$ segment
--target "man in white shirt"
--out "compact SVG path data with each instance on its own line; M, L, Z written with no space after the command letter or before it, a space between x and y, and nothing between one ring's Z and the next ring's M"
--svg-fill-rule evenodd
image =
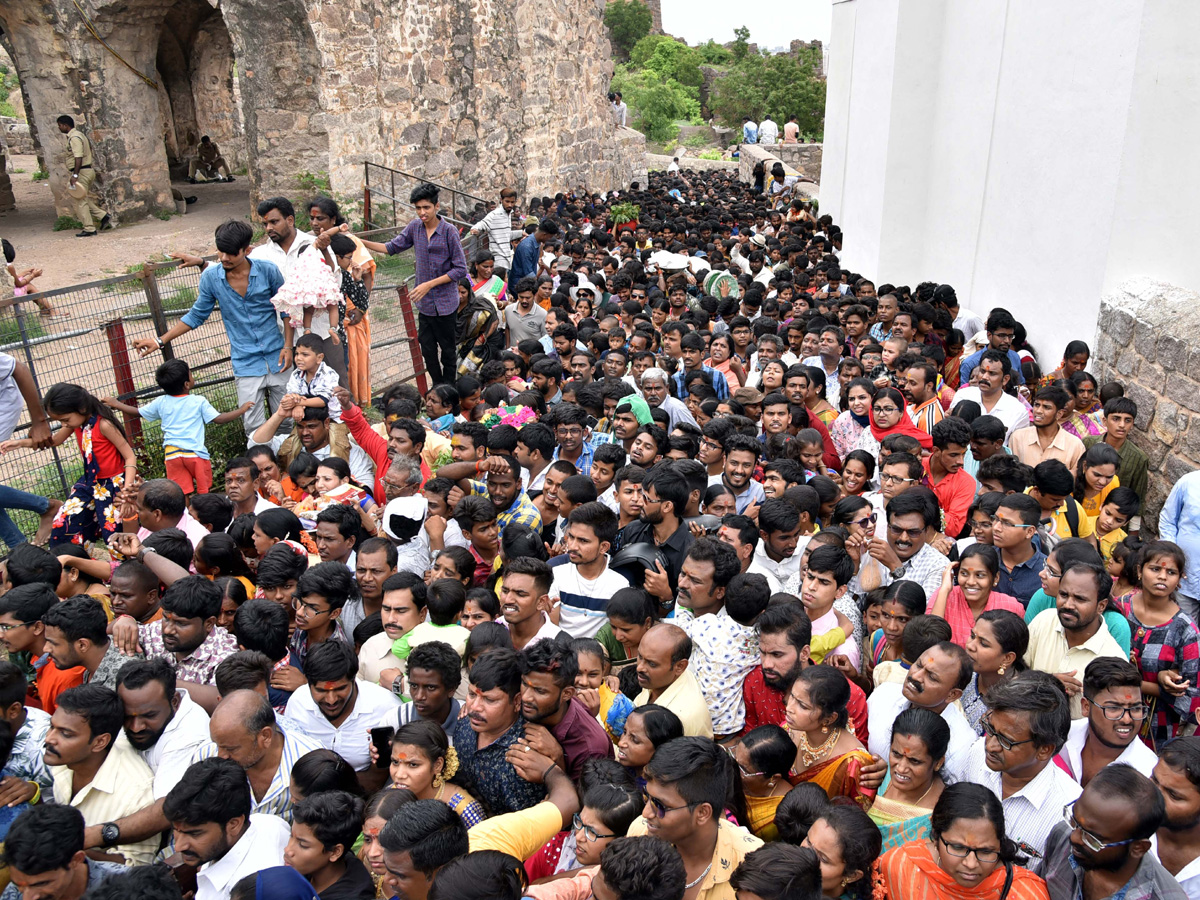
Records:
M512 266L512 213L518 203L515 189L505 187L500 191L500 204L470 229L470 234L486 233L488 240L487 248L493 255L497 263L507 270Z
M185 863L199 868L194 900L229 900L233 887L244 877L266 868L284 865L283 854L290 837L290 825L277 816L251 812L251 788L242 767L228 758L210 758L193 764L166 797L163 811L171 824L174 847Z
M973 386L963 386L954 396L952 406L968 399L980 405L983 414L994 416L1005 423L1009 438L1016 429L1029 425L1029 411L1015 396L1005 393L1004 387L1013 379L1011 365L1006 355L998 351L987 350L981 358L978 366L972 374Z
M1141 677L1138 668L1123 658L1098 657L1088 664L1083 674L1083 717L1072 722L1069 735L1055 762L1067 770L1084 787L1098 771L1110 764L1127 764L1149 778L1159 760L1155 752L1137 737L1148 711L1141 689Z
M554 603L559 604L559 626L574 638L595 637L607 620L605 611L609 600L617 591L630 586L626 578L608 566L608 553L618 530L618 517L608 506L598 501L580 504L568 516L565 541L569 562L553 567L553 578L549 596Z
M958 701L973 675L973 664L962 647L948 641L932 646L914 662L902 684L886 683L878 686L868 699L868 748L876 756L887 760L890 749L893 722L900 713L913 706L925 708L942 716L950 727L950 743L946 754L945 773L955 780L960 780L966 769L968 753L977 736L963 714Z
M741 732L745 723L745 705L740 685L759 662L758 640L751 622L765 609L770 596L768 588L759 580L758 587L742 578L738 556L728 544L707 536L692 542L683 561L679 578L675 622L693 640L689 668L695 675L710 712L713 731L719 741ZM735 590L740 593L732 606L739 619L734 618L727 607Z
M746 516L728 516L723 519L717 534L718 539L733 548L738 557L744 574L759 574L765 577L772 595L781 591L780 583L773 573L765 567L757 560L756 553L760 536L759 526Z
M204 709L191 699L187 691L177 689L175 668L164 658L155 658L148 660L131 660L123 665L117 678L117 692L124 709L124 736L153 772L152 794L154 802L139 811L109 823L88 825L85 835L85 847L92 848L148 840L166 830L170 824L162 812L164 798L183 776L198 749L209 741L209 718Z
M628 108L623 100L620 92L614 92L615 99L613 104L614 116L616 124L620 127L626 127Z
M334 750L356 770L360 783L368 794L382 787L387 771L370 765L370 729L393 724L399 700L389 689L356 678L359 664L353 648L339 640L327 640L312 648L305 663L306 687L294 692L288 702L285 715L299 724L303 731L327 749Z
M283 197L272 197L259 202L256 210L263 223L269 241L250 251L249 257L274 263L286 279L303 249L314 242L315 235L295 228L295 209L290 201Z
M994 686L985 697L988 710L980 721L985 735L977 740L969 752L965 779L989 788L1003 804L1006 834L1030 860L1026 867L1040 874L1046 842L1053 828L1062 820L1062 809L1081 795L1082 787L1052 761L1069 737L1070 721L1066 695L1057 679L1047 673L1028 670Z
M812 535L802 535L801 515L794 504L780 497L763 501L759 511L758 523L763 541L754 552L752 563L773 576L781 585L799 575L804 547Z
M778 125L767 115L759 125L758 134L758 143L763 144L774 144L778 142Z

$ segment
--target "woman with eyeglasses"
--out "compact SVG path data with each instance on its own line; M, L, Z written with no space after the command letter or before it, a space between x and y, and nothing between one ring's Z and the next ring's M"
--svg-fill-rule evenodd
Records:
M631 824L641 815L645 801L633 785L625 782L600 783L598 778L583 791L582 809L574 816L571 828L560 832L525 861L525 869L531 882L584 866L599 866L602 852L617 838L625 836Z
M981 697L996 684L1025 669L1023 660L1029 644L1029 629L1020 616L1006 610L989 610L981 614L972 628L965 649L973 663L974 675L964 690L960 701L964 715L978 734L983 734L980 722L987 709Z
M777 807L792 787L787 776L796 755L796 746L782 727L772 724L753 728L729 752L740 769L748 819L747 826L751 832L765 841L777 840L779 836L774 820Z
M902 393L897 389L889 387L880 390L875 394L868 409L869 427L862 430L853 448L870 452L875 459L879 459L880 447L884 439L894 434L902 434L911 437L919 442L923 450L931 452L933 448L931 436L917 427L908 416L906 402Z
M968 782L946 787L932 812L928 838L909 842L887 851L880 860L880 872L887 895L894 900L1045 900L1049 897L1044 880L1017 864L1017 847L1005 835L1004 813L999 799L987 788Z
M847 708L851 695L849 683L844 675L832 666L818 665L804 669L791 685L786 702L785 720L795 745L795 755L789 778L793 785L812 781L821 786L830 798L847 797L864 807L869 806L874 792L859 785L859 776L863 766L871 761L871 755L847 727L849 716Z
M868 379L859 377L851 380L845 391L845 398L842 406L843 410L828 429L838 455L844 459L855 447L860 435L871 426L869 410L876 390L872 382Z
M928 612L945 619L952 628L952 640L963 647L969 639L972 627L982 613L993 609L1005 609L1019 616L1025 614L1024 606L1016 598L995 590L999 580L1000 563L999 554L995 547L983 544L972 544L963 551L958 561L950 564L944 571L941 585Z
M1062 572L1075 562L1085 562L1104 565L1100 554L1090 542L1081 538L1069 538L1058 543L1049 554L1040 573L1042 586L1032 597L1024 613L1025 622L1029 625L1040 612L1055 608ZM1112 636L1127 654L1130 650L1132 634L1128 620L1112 603L1104 612L1103 618Z
M965 549L973 544L993 545L992 521L1005 495L1000 492L993 491L979 495L968 510L967 519L969 535L957 541L957 548L960 555Z
M921 707L911 707L900 714L894 722L889 753L889 770L869 812L871 819L879 826L885 850L925 837L928 832L931 812L946 787L941 775L950 738L949 724L939 715Z

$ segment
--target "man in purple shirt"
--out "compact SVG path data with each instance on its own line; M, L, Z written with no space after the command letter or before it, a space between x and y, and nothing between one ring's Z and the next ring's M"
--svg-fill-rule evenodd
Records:
M571 640L564 635L558 638L539 641L527 647L522 654L521 716L526 720L524 739L536 750L555 760L573 780L577 780L587 759L596 757L609 758L613 757L613 745L601 724L575 696L577 690L575 679L579 672L576 652L571 650Z
M408 293L419 311L418 338L426 368L434 383L454 382L457 376L456 348L455 344L457 315L459 305L458 282L467 276L467 266L457 230L439 216L439 188L427 183L416 186L410 194L410 202L415 206L418 218L408 224L401 233L385 244L364 240L363 244L369 251L393 255L413 247L416 266L416 286Z

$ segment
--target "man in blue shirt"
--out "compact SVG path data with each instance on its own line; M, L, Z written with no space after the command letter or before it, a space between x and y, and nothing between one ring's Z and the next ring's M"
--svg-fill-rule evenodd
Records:
M539 223L534 233L526 236L518 245L513 255L513 261L509 273L509 291L515 295L517 286L523 277L536 277L541 245L559 234L558 222L549 217Z
M997 308L992 310L987 319L985 327L989 345L965 358L960 365L960 376L963 387L969 385L972 371L978 366L983 355L990 348L1007 354L1012 367L1012 373L1017 384L1021 385L1025 383L1021 367L1021 358L1011 347L1015 334L1016 320L1006 309Z
M1200 471L1193 471L1182 476L1172 488L1162 508L1159 519L1159 535L1162 540L1175 542L1185 551L1187 562L1181 583L1176 594L1176 600L1183 611L1194 617L1200 613L1200 512Z
M160 337L135 339L132 346L144 357L202 325L209 318L218 302L228 340L239 405L254 403L242 421L248 435L266 421L264 393L269 397L272 408L277 408L284 395L292 360L292 350L284 346L278 315L271 300L283 284L283 275L274 263L248 258L253 229L246 221L228 220L216 229L215 236L219 265L209 267L201 274L198 299L181 320Z
M757 142L758 136L758 125L748 117L743 117L743 142L749 144L753 144Z

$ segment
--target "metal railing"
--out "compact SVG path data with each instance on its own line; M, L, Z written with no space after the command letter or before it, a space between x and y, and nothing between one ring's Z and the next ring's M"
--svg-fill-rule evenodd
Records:
M487 207L484 199L447 185L425 179L418 175L367 161L364 165L364 190L363 207L365 224L369 228L401 228L415 216L415 209L408 199L411 190L419 184L430 183L439 189L441 214L462 231L482 217L477 210Z
M117 396L134 406L162 394L154 379L155 368L166 359L181 358L189 363L195 383L193 390L206 396L222 412L237 406L229 346L218 307L204 324L170 343L165 349L142 358L131 348L134 339L164 334L190 308L198 296L200 269L182 268L175 262L150 262L127 274L16 298L11 309L0 310L0 349L27 365L40 396L55 382L76 382L96 397ZM368 320L371 327L371 388L376 398L392 383L413 381L423 394L427 386L417 338L416 315L407 292L416 272L412 251L378 258ZM0 458L0 483L46 497L65 497L82 473L82 461L72 441L50 451L16 450ZM138 453L142 477L161 477L161 438L157 425L126 415L125 430ZM208 438L215 473L222 472L226 460L244 451L247 440L239 422L209 427ZM405 224L379 229L358 235L386 243ZM36 527L36 516L11 510L14 520L30 535ZM67 318L41 316L37 308L42 300L71 315ZM24 437L30 425L27 412L14 431L14 437ZM467 237L464 248L470 255L475 237Z

